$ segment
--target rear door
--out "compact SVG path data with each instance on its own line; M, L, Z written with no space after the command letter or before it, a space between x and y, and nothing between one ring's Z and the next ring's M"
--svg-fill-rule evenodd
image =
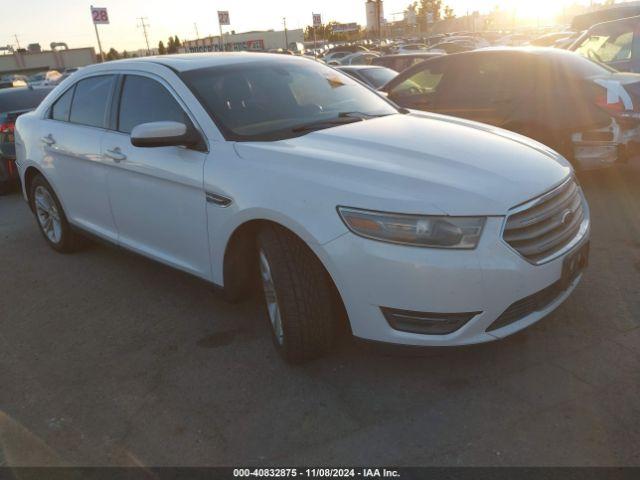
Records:
M522 56L499 52L488 52L481 54L474 54L457 57L458 61L451 65L447 78L440 88L435 105L435 111L497 126L504 126L514 114L523 95L532 95L533 84L527 74L527 63Z
M124 75L121 79L119 89L119 104L111 126L115 129L105 134L102 153L110 162L108 181L110 202L118 231L120 244L128 248L185 271L206 278L210 277L210 269L206 212L206 200L203 184L203 171L207 153L177 146L148 148L135 147L131 143L130 133L135 126L145 123L159 121L177 121L187 124L194 124L185 106L167 82L158 77L141 73Z
M115 80L115 75L99 75L86 78L79 81L56 100L42 124L40 139L43 151L42 166L62 202L68 218L71 222L94 234L116 241L117 235L109 204L107 188L107 167L101 154L101 144L105 131Z

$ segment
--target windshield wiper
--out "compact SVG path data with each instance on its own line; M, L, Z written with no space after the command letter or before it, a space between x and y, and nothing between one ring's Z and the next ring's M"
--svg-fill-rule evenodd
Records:
M391 114L370 114L362 112L354 111L348 112L340 112L338 115L339 118L358 118L363 120L368 119L381 117L386 116Z
M296 133L316 130L333 127L334 126L352 123L365 120L386 116L391 114L368 114L363 112L353 111L348 112L339 112L337 118L304 124L292 128L291 130Z
M338 116L340 117L328 120L324 120L300 125L292 128L291 131L296 133L300 132L304 132L318 130L328 128L335 126L358 122L364 120L363 118L359 117L353 117L349 116L345 117Z

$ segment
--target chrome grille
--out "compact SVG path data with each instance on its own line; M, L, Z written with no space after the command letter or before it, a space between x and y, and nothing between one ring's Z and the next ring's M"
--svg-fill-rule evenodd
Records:
M572 177L555 189L522 207L509 216L506 223L503 235L504 240L525 258L534 263L540 263L549 258L569 244L578 234L585 217L580 189Z

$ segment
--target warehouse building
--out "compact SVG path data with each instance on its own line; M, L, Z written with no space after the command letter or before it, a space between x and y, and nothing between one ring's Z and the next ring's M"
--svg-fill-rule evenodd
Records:
M295 29L284 31L276 31L272 30L266 31L255 31L235 34L233 33L223 35L225 51L264 51L281 48L286 48L297 50L297 44L301 44L304 40L304 33L303 29ZM186 40L182 42L182 51L185 53L208 52L221 51L222 47L219 36L211 36L195 40Z
M30 51L26 50L20 51L10 52L4 55L0 55L0 75L11 74L23 74L27 75L47 70L63 70L66 68L72 68L85 66L91 64L96 63L96 55L94 47L88 47L84 48L69 48L58 50L53 49L48 51Z

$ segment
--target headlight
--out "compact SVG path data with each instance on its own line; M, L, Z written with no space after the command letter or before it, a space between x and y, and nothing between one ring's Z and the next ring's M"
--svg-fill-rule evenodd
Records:
M354 233L361 236L379 241L426 247L461 249L472 249L476 247L479 241L485 221L485 217L464 217L411 215L379 212L342 207L338 207L341 218L349 229Z

